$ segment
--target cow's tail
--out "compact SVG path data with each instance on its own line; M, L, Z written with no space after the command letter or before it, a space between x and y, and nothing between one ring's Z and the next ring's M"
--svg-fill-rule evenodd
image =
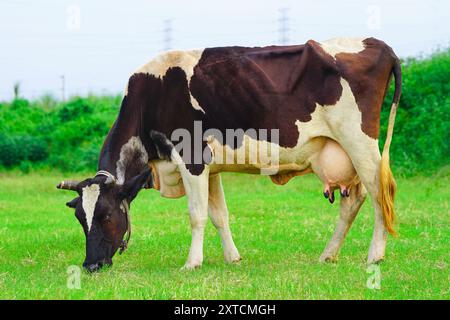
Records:
M390 167L389 150L392 139L396 113L401 94L401 86L402 78L400 60L397 57L392 71L395 79L395 90L388 123L387 135L382 154L380 168L380 190L378 198L382 211L384 219L384 224L387 231L392 235L396 235L396 232L393 227L395 215L394 210L394 199L396 191L396 183Z

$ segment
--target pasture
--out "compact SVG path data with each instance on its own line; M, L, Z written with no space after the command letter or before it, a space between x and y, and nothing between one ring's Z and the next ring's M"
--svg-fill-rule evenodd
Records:
M396 202L399 238L388 238L386 261L381 264L381 290L367 289L366 282L368 277L366 261L373 225L373 211L369 199L365 203L352 228L342 249L339 262L334 264L322 264L317 260L333 232L338 213L339 204L330 205L323 197L321 184L314 176L298 177L282 187L274 185L268 177L228 174L223 175L224 187L230 213L231 226L236 244L243 258L239 265L224 264L219 238L212 224L208 223L205 238L205 260L202 268L194 271L180 271L188 253L191 238L186 198L174 200L161 198L156 190L143 190L131 206L133 232L128 251L114 257L113 267L94 274L81 273L81 289L68 289L67 284L67 268L72 265L80 266L84 258L84 234L72 210L63 205L74 197L74 192L56 190L55 185L64 178L85 178L89 175L48 172L24 174L14 172L0 173L0 299L449 299L449 256L450 226L449 221L450 175L441 170L440 174L427 177L397 178L399 190Z

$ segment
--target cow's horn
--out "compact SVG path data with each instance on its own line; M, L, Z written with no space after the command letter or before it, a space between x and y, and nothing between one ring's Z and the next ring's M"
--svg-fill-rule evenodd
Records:
M63 181L58 184L57 187L59 189L63 189L76 191L79 183L79 181L67 180L68 181Z

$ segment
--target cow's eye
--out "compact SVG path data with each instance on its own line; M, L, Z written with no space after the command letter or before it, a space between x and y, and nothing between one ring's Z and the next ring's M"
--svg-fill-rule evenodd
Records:
M105 216L104 221L109 222L111 221L111 215L109 214Z

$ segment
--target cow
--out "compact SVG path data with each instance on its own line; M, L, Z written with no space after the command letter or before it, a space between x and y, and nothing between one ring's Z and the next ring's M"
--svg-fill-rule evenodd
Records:
M294 177L310 173L317 175L324 185L324 196L333 204L336 190L340 192L340 214L334 234L320 257L320 261L336 261L345 237L367 195L371 197L375 213L374 228L367 263L378 263L384 259L387 233L394 234L394 200L396 185L389 163L389 153L397 107L401 93L401 64L391 47L376 38L337 38L322 42L310 40L301 45L256 47L222 47L199 50L164 52L141 67L130 76L117 118L105 139L99 158L97 175L82 181L62 181L57 188L77 191L78 196L66 205L73 208L86 236L86 256L83 266L89 271L95 271L111 263L116 250L125 251L131 232L129 213L130 204L142 188L155 188L164 197L175 198L187 195L193 239L184 269L193 269L202 266L204 229L209 215L221 238L225 262L238 262L241 257L233 241L221 179L220 172L239 172L268 175L275 184L283 185ZM395 82L395 90L391 107L386 141L381 155L378 144L381 107L393 75ZM254 154L264 148L272 151L267 154L276 155L276 162ZM184 132L193 137L192 142L179 147ZM237 132L230 141L222 139L230 131ZM243 162L235 162L242 155Z

